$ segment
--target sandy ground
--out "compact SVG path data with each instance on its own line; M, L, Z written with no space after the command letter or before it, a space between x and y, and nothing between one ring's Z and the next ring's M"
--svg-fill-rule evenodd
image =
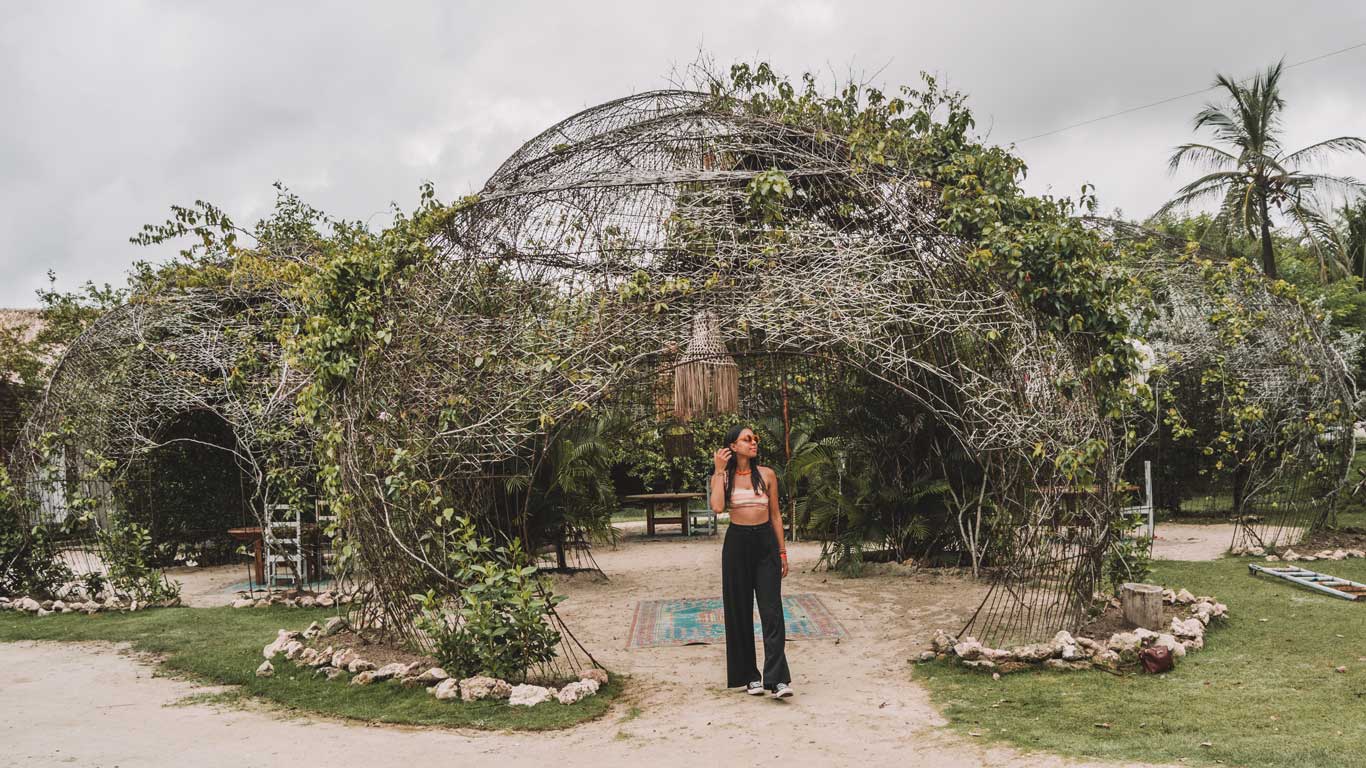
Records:
M663 535L654 541L631 536L616 549L600 548L595 555L611 578L566 577L559 586L569 598L560 606L569 626L606 667L632 676L626 695L603 720L545 735L365 726L302 718L282 718L266 709L224 709L201 704L167 706L204 687L154 676L150 668L107 647L60 644L0 644L0 744L8 766L157 766L181 764L189 754L197 766L383 766L433 762L456 765L497 756L501 764L615 767L646 763L656 766L808 765L989 766L1069 766L1089 763L986 746L948 730L913 677L908 659L923 648L935 628L960 626L984 587L958 576L914 573L894 567L858 580L812 571L819 547L798 542L789 546L794 567L785 590L817 593L850 633L844 640L796 640L787 646L798 697L782 702L724 689L724 646L717 645L632 649L624 647L637 600L719 594L719 537L688 540Z
M1234 524L1176 524L1164 523L1157 526L1154 539L1153 556L1158 559L1199 561L1217 559L1225 553L1233 543L1235 528ZM1297 528L1287 528L1281 531L1281 541L1297 541L1303 532Z

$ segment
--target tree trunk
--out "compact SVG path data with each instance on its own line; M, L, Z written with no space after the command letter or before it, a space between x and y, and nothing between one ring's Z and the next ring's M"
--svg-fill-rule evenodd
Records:
M1235 519L1241 519L1245 513L1247 484L1250 478L1250 469L1248 465L1240 461L1233 474L1232 483L1232 495L1233 515Z
M1122 616L1129 622L1139 627L1159 631L1163 629L1162 588L1155 585L1136 583L1126 583L1122 585L1120 596Z
M1259 190L1259 201L1261 237L1261 254L1264 273L1270 279L1278 278L1270 229L1267 199L1265 190Z

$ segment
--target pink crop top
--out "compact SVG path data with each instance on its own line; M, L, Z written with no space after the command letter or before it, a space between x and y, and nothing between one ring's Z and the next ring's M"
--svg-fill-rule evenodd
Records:
M752 488L743 488L737 487L732 490L729 508L733 510L738 508L753 507L757 507L763 509L767 509L768 505L768 498L755 492Z

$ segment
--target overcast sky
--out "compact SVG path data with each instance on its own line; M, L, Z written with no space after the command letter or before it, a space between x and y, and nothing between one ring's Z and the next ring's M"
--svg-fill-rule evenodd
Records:
M158 256L126 241L142 224L164 218L169 205L201 199L217 202L244 225L269 211L277 179L334 216L383 222L391 200L411 208L420 182L431 179L444 199L470 193L521 142L574 111L632 92L663 87L704 50L718 63L762 59L791 74L864 75L890 85L912 82L926 69L969 95L981 129L993 143L1010 143L1045 131L1202 88L1220 71L1243 77L1282 57L1293 63L1366 41L1366 2L1304 2L908 2L689 0L669 2L237 2L229 3L120 2L4 4L0 43L0 306L31 306L48 269L57 271L59 288L72 288L87 280L119 282L133 260ZM1206 94L1019 144L1031 191L1073 195L1084 181L1097 185L1103 208L1139 217L1150 214L1179 184L1165 169L1172 146L1191 139L1190 121ZM1366 47L1288 71L1283 80L1288 144L1294 147L1340 134L1366 135ZM1366 178L1366 160L1339 164L1334 171Z

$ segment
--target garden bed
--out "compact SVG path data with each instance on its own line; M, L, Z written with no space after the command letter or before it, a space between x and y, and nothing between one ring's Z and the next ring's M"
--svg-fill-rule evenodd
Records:
M386 685L351 686L316 677L290 666L269 677L257 677L254 672L262 662L262 641L274 637L280 626L302 626L311 621L325 622L330 612L317 609L285 608L281 606L251 610L174 608L121 613L51 615L40 619L14 612L0 613L0 642L31 640L64 641L98 641L129 644L134 650L158 655L161 669L208 683L236 686L232 695L259 699L297 712L382 723L503 730L543 730L569 727L603 716L623 689L620 678L611 678L598 694L572 705L513 707L498 701L438 701L420 688Z
M1210 562L1161 562L1154 566L1154 577L1162 582L1196 585L1229 601L1231 615L1213 643L1165 675L1014 674L995 678L945 661L915 666L913 675L929 688L933 701L955 729L981 739L1008 743L1020 748L1124 762L1254 765L1276 768L1336 768L1366 765L1366 727L1342 714L1358 711L1366 682L1366 655L1351 642L1362 628L1361 606L1306 591L1285 582L1250 578L1242 561L1227 559ZM1366 580L1366 559L1335 564L1343 577Z

